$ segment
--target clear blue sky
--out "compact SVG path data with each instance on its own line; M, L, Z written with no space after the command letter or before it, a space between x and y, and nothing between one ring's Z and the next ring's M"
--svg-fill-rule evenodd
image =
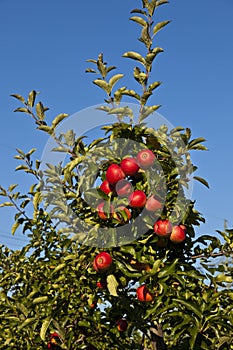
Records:
M19 174L15 174L14 169L18 164L13 158L16 146L26 151L33 147L37 148L37 158L40 158L46 139L45 135L36 131L32 121L26 116L13 113L13 109L18 106L17 101L9 97L10 93L19 93L25 96L32 88L41 92L40 98L50 109L48 119L62 112L72 114L82 109L102 102L104 95L91 82L92 76L84 73L87 67L86 58L96 58L101 51L109 63L118 67L118 72L125 73L124 84L130 88L131 77L127 75L133 66L129 60L121 58L124 52L130 50L142 50L143 48L136 38L139 34L139 28L135 23L128 21L131 9L139 6L141 2L137 0L99 1L82 1L76 0L62 1L0 0L0 38L1 58L0 73L1 159L0 183L5 186L11 183L22 182L21 188L26 188L25 177ZM201 227L200 232L214 234L214 230L223 228L223 219L228 219L229 226L233 227L233 218L232 201L233 195L232 176L233 172L232 141L233 117L232 107L233 93L233 39L233 0L171 0L169 5L162 6L158 13L159 20L171 19L172 23L158 35L156 44L163 47L166 52L159 56L153 71L153 78L164 82L150 102L163 105L159 112L163 115L175 126L180 125L191 128L194 137L204 136L209 151L193 153L193 162L199 166L198 175L206 178L210 184L210 190L196 182L192 198L197 200L197 207L206 217L207 223ZM3 209L0 213L0 242L8 244L15 249L23 244L24 238L17 233L13 238L10 234L11 217L9 209Z

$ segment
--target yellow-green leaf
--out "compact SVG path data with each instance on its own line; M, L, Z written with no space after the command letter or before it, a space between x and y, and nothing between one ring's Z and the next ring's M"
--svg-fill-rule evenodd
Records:
M118 283L114 275L108 275L107 278L107 287L110 294L114 296L118 296L117 290L118 284Z

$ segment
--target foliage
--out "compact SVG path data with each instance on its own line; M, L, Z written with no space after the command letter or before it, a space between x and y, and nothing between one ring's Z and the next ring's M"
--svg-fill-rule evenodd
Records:
M232 266L233 230L227 229L208 236L195 237L195 227L206 221L195 208L195 202L186 199L185 188L189 186L190 176L208 186L206 180L192 174L198 169L191 163L190 152L194 150L205 150L204 138L191 139L191 129L179 127L169 130L164 125L155 130L147 126L145 119L158 109L159 105L147 106L148 99L160 85L160 81L150 82L153 62L162 49L153 45L153 41L159 31L170 22L166 21L154 24L153 19L154 13L166 0L144 0L141 9L133 9L131 20L141 27L140 41L145 46L146 54L129 51L122 56L137 62L133 75L140 88L138 92L123 86L115 90L115 85L123 78L123 74L109 75L116 67L107 65L101 53L96 60L87 60L96 66L86 71L101 75L93 82L107 94L106 104L99 108L108 114L115 114L117 121L104 127L105 137L86 144L83 137L77 137L71 129L64 134L57 133L57 128L68 115L62 114L55 117L51 125L47 125L46 114L47 109L41 101L36 103L37 91L30 91L27 100L17 94L12 95L24 104L15 111L26 113L34 119L38 129L53 137L57 144L55 151L68 153L69 159L65 164L49 165L45 172L41 170L41 162L33 159L35 148L26 153L18 149L16 158L21 164L15 169L32 175L35 182L26 194L18 193L16 184L10 185L8 189L0 187L0 194L4 199L1 206L14 206L17 211L12 229L12 235L19 227L29 238L29 243L20 250L13 251L2 245L0 251L0 349L109 349L208 349L233 350L232 314ZM100 181L104 181L109 164L114 163L120 164L122 158L136 156L138 144L154 153L162 171L158 172L154 169L142 171L130 180L135 189L144 191L147 196L157 195L164 205L158 218L155 213L144 213L140 208L130 208L124 198L119 199L114 191L108 195L102 192L91 174L95 173ZM154 233L153 224L158 220L168 218L174 226L180 223L186 226L186 240L178 245L165 238L162 247L159 237ZM106 225L109 229L99 239L113 258L113 263L109 269L101 273L94 269L93 262L97 254L106 249L96 245L95 239ZM109 211L105 221L100 217L96 209L101 199L106 201L105 210L113 204L114 210L123 205L129 208L133 221L141 217L140 225L126 227L127 215L120 209L115 216ZM136 288L144 283L153 295L152 302L140 302L136 296ZM139 107L138 121L130 107L122 106L121 101L126 94L136 101ZM128 328L124 333L117 328L117 321L122 318L127 320ZM130 149L123 144L113 143L118 139L135 142ZM128 233L116 238L116 232ZM138 227L143 230L142 236L137 233ZM100 280L104 288L97 287ZM91 166L90 173L87 177L87 170Z

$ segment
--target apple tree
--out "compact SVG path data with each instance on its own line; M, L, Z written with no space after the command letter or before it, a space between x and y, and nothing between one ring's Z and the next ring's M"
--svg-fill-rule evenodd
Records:
M65 132L59 132L60 125L66 122L68 115L59 113L49 125L46 116L47 108L37 98L37 92L33 89L26 98L18 94L11 95L22 104L15 110L31 116L38 130L47 133L53 144L52 152L64 155L62 162L42 165L42 161L35 158L35 148L25 152L19 149L15 157L20 163L15 169L34 179L27 193L21 193L16 184L0 189L0 194L3 199L1 206L13 206L15 211L12 235L17 229L29 239L28 243L19 250L11 250L3 244L0 248L0 349L65 349L69 350L84 349L121 349L160 350L165 349L226 350L233 349L232 267L233 230L227 228L208 235L195 235L195 228L206 221L195 207L195 202L188 198L187 192L193 180L198 181L208 187L206 180L194 174L198 167L192 163L191 156L193 151L206 149L203 137L192 139L190 128L176 127L170 128L164 123L155 128L148 121L159 116L156 112L160 105L147 103L161 83L153 80L152 67L158 55L163 52L162 48L154 46L158 32L170 23L166 20L155 24L154 15L159 7L166 4L167 0L143 0L141 8L133 8L131 18L140 28L139 40L143 46L142 52L128 51L122 55L135 63L132 74L136 90L119 85L124 76L120 73L112 74L116 67L107 64L102 53L95 59L88 60L87 72L96 75L93 83L105 93L105 103L97 108L106 116L106 124L99 129L99 137L87 142L84 135L77 135L72 129ZM133 102L123 103L125 96ZM110 116L115 118L114 122L108 123Z

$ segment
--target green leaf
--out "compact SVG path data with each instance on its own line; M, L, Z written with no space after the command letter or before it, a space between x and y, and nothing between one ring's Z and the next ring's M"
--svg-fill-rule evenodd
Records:
M97 73L97 71L93 69L89 68L88 68L84 71L87 73Z
M45 112L42 102L38 102L36 105L36 113L38 117L41 121L43 121L45 117L44 110Z
M159 0L161 1L157 1L156 6L157 7L158 7L164 4L168 4L170 2L167 0Z
M233 281L232 277L230 276L225 275L227 274L220 273L222 274L218 274L214 279L217 283L220 282L232 283Z
M146 11L144 11L140 9L134 9L129 12L131 13L138 13L142 14L146 16L147 15Z
M129 116L131 117L133 116L133 112L132 109L126 106L125 107L113 108L107 113L110 114L117 114L125 116Z
M138 40L144 43L148 50L150 50L152 44L152 40L150 34L148 25L142 29L141 36Z
M59 123L63 121L64 119L68 117L68 114L62 113L64 114L60 114L56 116L52 122L52 125L51 125L53 129L55 129Z
M66 263L62 263L62 264L57 265L55 269L54 269L52 274L54 274L63 269L68 265Z
M114 275L113 276L112 274L107 276L107 286L109 293L113 296L118 296L118 295L117 291L118 283Z
M138 94L133 90L126 89L122 91L122 95L126 95L134 98L138 100L140 100L140 95Z
M78 326L81 327L83 327L90 328L91 326L90 322L85 320L81 320L78 322Z
M110 77L109 83L110 88L111 86L111 91L112 89L117 82L122 78L123 78L124 74L118 74L114 75L111 79Z
M208 188L209 188L209 185L207 181L201 177L197 176L194 176L193 178L198 181L204 185Z
M12 225L11 232L13 236L14 234L19 226L20 226L21 223L18 221L17 221Z
M42 193L38 191L38 192L35 193L33 200L33 205L35 210L38 210L39 206L40 202L41 204L42 198Z
M88 62L92 63L97 64L97 60L92 59L89 59L85 61Z
M147 23L143 18L136 16L134 16L129 19L139 24L144 27L147 27Z
M27 104L29 107L33 107L35 102L35 99L38 93L39 92L37 92L34 90L32 90L28 95L28 99Z
M47 340L46 339L46 334L50 324L52 320L52 318L51 317L47 317L43 322L40 330L40 336L43 341Z
M161 85L161 82L159 81L157 81L153 83L148 86L148 91L151 92Z
M47 133L50 135L52 135L54 131L52 128L46 125L41 125L36 128Z
M25 101L25 100L21 95L17 94L13 94L9 95L19 100L24 103Z
M15 108L14 112L20 112L28 114L31 114L29 110L27 108L23 107L20 107L16 109Z
M196 315L197 315L200 320L202 318L202 314L201 310L197 307L197 304L194 304L194 303L190 301L186 302L186 301L182 299L175 298L174 297L173 302L177 302L179 306L179 304L180 304L186 307L187 310L191 311Z
M172 274L175 270L176 265L179 259L175 259L171 265L168 265L161 269L161 270L158 275L158 278L162 278L161 279L168 276Z
M17 328L20 330L32 323L34 323L36 319L36 317L30 317L32 318L28 318Z
M8 187L8 192L12 192L18 185L19 184L13 184Z
M102 89L108 94L111 92L111 88L107 82L101 79L97 79L93 81L94 84L98 86Z
M160 22L155 25L153 29L153 34L156 35L160 30L171 22L172 21L167 20L166 21Z
M200 137L195 139L194 139L190 141L188 145L189 149L192 149L192 147L198 144L206 141L207 140L202 137Z
M46 303L48 300L48 296L43 296L35 298L32 302L33 305L41 304L42 303Z
M138 53L133 51L130 51L125 53L124 52L123 57L129 58L135 60L139 62L145 66L146 66L146 62L144 58Z
M144 107L140 116L140 118L139 122L141 122L145 119L155 111L159 108L160 108L160 105L156 105L152 106L149 107L145 106Z
M152 63L158 54L163 52L164 51L161 47L157 47L153 49L152 52L151 52L146 55L146 60L145 58L146 64L146 66L149 67L153 64Z
M3 207L12 206L14 205L10 202L5 202L1 204L0 203L0 207Z
M15 170L15 171L24 170L28 170L29 169L28 166L24 165L20 165L16 167Z

